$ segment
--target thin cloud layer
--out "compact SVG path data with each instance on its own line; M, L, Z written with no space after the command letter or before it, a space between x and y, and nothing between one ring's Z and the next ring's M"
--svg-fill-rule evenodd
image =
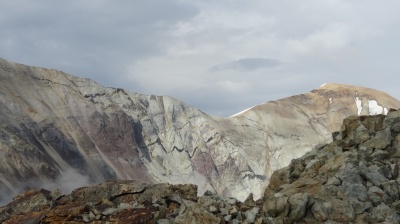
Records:
M398 45L400 14L396 11L400 6L400 2L393 0L383 2L369 1L323 1L317 0L293 1L247 1L237 0L205 1L201 0L129 1L97 1L93 0L60 2L44 0L40 4L26 0L0 2L0 58L31 65L58 69L78 76L91 78L103 85L124 88L130 91L148 94L170 95L211 114L227 116L260 103L310 91L326 82L345 83L378 89L400 99L398 87L400 64L396 61L400 56Z
M232 62L220 64L214 66L209 69L210 72L218 72L224 70L228 70L247 71L252 71L260 69L267 68L275 67L279 65L279 63L277 60L264 58L243 58Z

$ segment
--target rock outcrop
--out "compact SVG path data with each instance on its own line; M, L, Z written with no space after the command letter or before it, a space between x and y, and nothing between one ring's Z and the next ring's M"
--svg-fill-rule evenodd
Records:
M59 71L27 66L0 60L0 183L1 201L7 197L33 187L59 187L64 193L76 187L116 179L133 179L147 183L190 183L198 185L200 194L207 190L226 196L234 196L243 201L251 192L256 199L261 197L273 171L288 165L293 158L298 158L317 144L327 143L332 140L331 132L338 131L343 118L352 115L360 115L386 112L390 108L400 108L400 102L381 92L365 88L333 84L328 84L308 93L260 105L229 118L210 116L188 105L170 97L154 96L128 92L122 89L103 87L90 80L72 76Z
M24 223L128 223L157 223L162 224L175 223L179 224L196 223L237 223L241 222L248 223L262 223L263 219L260 215L261 204L256 202L250 197L243 203L233 198L222 198L210 192L200 197L197 196L197 185L192 185L146 184L134 181L111 181L106 183L77 189L68 195L61 195L59 191L33 190L17 196L9 205L0 208L0 222L5 224Z
M335 140L330 144L318 146L299 159L292 160L289 166L275 172L272 177L263 199L264 203L262 210L276 223L319 223L323 222L334 223L400 223L400 188L400 178L399 174L400 156L400 111L392 111L386 116L382 115L370 116L353 116L344 120L343 125Z

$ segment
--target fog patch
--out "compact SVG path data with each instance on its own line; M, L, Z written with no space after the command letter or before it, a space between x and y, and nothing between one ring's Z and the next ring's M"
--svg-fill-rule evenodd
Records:
M97 183L90 180L89 176L85 176L74 169L68 169L70 170L63 171L60 175L54 182L40 183L33 181L29 181L21 183L17 186L11 186L11 189L7 180L0 179L0 182L4 185L9 187L7 188L0 188L0 206L4 206L12 201L13 197L26 191L32 189L39 189L43 188L51 191L56 189L60 190L62 194L67 194L71 193L74 189L86 186Z
M60 177L56 180L56 182L48 184L44 184L41 188L51 190L56 188L60 190L63 194L67 194L71 193L74 189L92 184L94 183L92 182L91 182L89 177L81 174L76 170L75 169L71 169L62 173Z

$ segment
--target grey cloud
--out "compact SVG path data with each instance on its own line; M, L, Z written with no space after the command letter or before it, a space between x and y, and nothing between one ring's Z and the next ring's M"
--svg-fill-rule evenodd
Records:
M400 99L398 88L399 55L398 42L399 32L398 1L390 0L385 4L374 2L325 1L311 0L306 4L294 2L251 1L156 0L119 1L73 0L64 2L45 0L38 4L28 0L0 1L0 57L16 62L61 70L77 76L92 78L100 84L148 94L171 95L212 114L228 116L241 110L266 101L307 92L325 82L349 83L382 90ZM232 85L223 86L215 84L231 80ZM243 88L235 83L247 83ZM378 6L379 12L371 14Z
M210 72L217 72L225 70L249 71L252 71L265 68L270 68L278 66L280 63L279 61L275 59L261 58L243 58L235 61L217 65L214 66L209 69Z
M66 2L46 1L42 4L37 4L26 0L24 1L0 2L2 13L0 17L0 57L21 63L61 70L79 76L91 78L106 86L120 87L124 82L119 81L128 75L126 67L140 60L155 56L162 56L166 52L169 42L173 37L171 33L177 23L190 19L199 13L199 9L189 3L175 0L155 1L80 1L74 0Z

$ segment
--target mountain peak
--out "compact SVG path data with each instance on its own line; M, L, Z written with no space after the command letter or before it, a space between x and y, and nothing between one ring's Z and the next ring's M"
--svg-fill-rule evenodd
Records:
M341 87L346 86L350 86L348 85L343 84L331 83L324 83L317 89L328 89Z
M331 83L324 83L319 87L314 90L333 91L344 93L345 92L357 95L359 94L374 95L378 94L379 95L385 95L385 97L390 97L389 95L384 92L374 89L360 86L347 84Z
M345 89L358 89L362 88L363 89L367 89L367 88L354 85L345 84L333 83L325 83L316 89L318 90L322 90L322 89L326 90L330 90Z

